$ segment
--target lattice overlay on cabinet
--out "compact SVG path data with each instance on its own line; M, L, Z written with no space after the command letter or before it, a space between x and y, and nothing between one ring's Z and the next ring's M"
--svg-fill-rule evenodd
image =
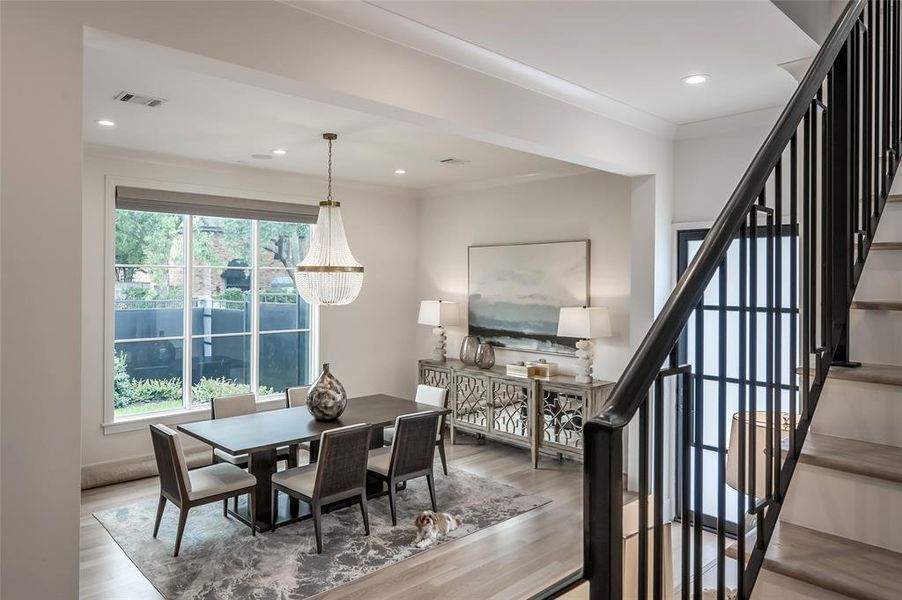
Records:
M494 381L492 387L493 407L492 428L497 431L519 436L528 436L528 390L520 385L510 384Z
M482 427L486 427L486 379L479 377L475 377L464 374L458 373L456 377L455 404L456 421Z
M583 399L580 395L561 392L545 389L542 396L542 413L543 437L545 441L576 449L582 449L583 445L582 435L583 423Z
M427 367L423 367L421 374L421 384L447 389L450 389L451 372L447 370L434 369Z

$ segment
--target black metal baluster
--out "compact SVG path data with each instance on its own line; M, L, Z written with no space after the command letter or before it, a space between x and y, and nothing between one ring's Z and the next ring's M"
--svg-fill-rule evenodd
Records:
M698 466L692 469L690 463L691 459L692 435L691 426L693 394L693 374L688 370L681 375L682 393L680 397L681 404L682 434L681 460L682 474L680 490L681 496L681 594L682 600L690 600L690 541L691 513L690 509L692 480L701 476Z
M800 284L802 312L800 318L802 330L801 351L802 365L802 393L800 399L802 409L807 416L808 396L810 381L810 357L813 350L813 344L811 339L812 309L811 292L812 288L811 279L812 265L811 248L812 225L811 214L812 152L811 133L814 108L813 102L805 114L803 121L803 165L802 172L803 186L802 209L802 234L801 239L802 251L801 268L802 272Z
M774 369L774 283L773 279L774 269L774 242L775 238L773 230L774 220L772 213L767 215L765 234L766 235L765 318L765 425L766 432L765 441L766 456L765 491L765 500L772 500L774 491L773 479L775 452L773 445Z
M737 551L736 566L737 598L745 598L744 572L745 568L745 545L746 485L745 476L747 415L746 411L747 377L747 336L746 332L748 315L747 302L747 271L746 267L748 258L747 239L747 223L749 215L741 226L739 234L738 310L738 347L739 351L738 368L738 419L736 423L737 430L738 454L736 458L737 472Z
M638 543L638 573L637 592L639 600L647 599L648 563L648 530L649 460L648 443L649 445L648 426L649 399L648 395L639 409L639 512Z
M748 512L754 511L756 499L756 467L757 449L756 422L758 379L757 367L758 363L757 338L758 312L758 288L757 284L758 276L758 217L757 208L753 208L750 212L748 217L750 221L749 230L749 340L750 343L748 372L749 376L749 432L748 443L749 447L748 466Z
M696 376L695 387L694 456L693 478L694 488L694 499L693 504L694 514L693 585L695 599L701 600L703 596L702 581L702 561L703 507L703 453L704 411L704 353L703 349L704 331L703 299L699 301L695 314L695 328L696 354L694 363Z
M773 219L770 233L774 264L772 273L773 287L773 309L769 316L773 323L773 384L772 388L773 414L773 440L771 444L774 458L772 465L773 492L776 501L780 501L781 436L778 416L781 412L782 390L782 324L783 320L782 305L782 275L783 271L782 258L782 157L776 164L774 174L775 186Z
M653 419L654 446L653 459L653 537L653 600L663 600L663 562L664 558L663 535L664 464L664 402L663 375L659 374L655 381L654 392ZM647 537L647 531L643 530L642 535ZM672 560L669 555L666 560Z
M718 588L717 592L718 600L725 600L725 565L726 501L725 496L726 482L726 412L727 396L726 392L727 360L727 281L726 258L719 267L719 294L720 304L718 314L718 353L719 357L718 366L718 440L717 465L718 480L717 497L717 582Z
M797 290L800 283L798 277L798 253L797 246L799 242L798 229L798 206L797 137L797 133L792 136L790 147L790 214L789 218L790 232L790 272L789 276L790 308L789 355L790 375L789 406L789 457L795 459L796 397L798 376L797 371L797 333L798 321Z

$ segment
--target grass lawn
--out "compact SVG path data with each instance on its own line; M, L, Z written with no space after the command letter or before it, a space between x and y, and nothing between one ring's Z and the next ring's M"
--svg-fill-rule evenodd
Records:
M115 416L118 417L175 409L183 407L183 401L180 399L154 403L147 403L130 405L122 408L115 409Z

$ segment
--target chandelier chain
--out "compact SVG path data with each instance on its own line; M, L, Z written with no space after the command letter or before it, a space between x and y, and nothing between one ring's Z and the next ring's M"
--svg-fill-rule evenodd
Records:
M332 141L330 138L328 141L328 184L327 199L330 203L332 200Z

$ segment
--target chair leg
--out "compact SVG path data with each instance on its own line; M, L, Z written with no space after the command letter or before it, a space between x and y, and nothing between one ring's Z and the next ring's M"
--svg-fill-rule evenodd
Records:
M248 492L249 514L249 520L251 524L252 536L256 536L256 504L255 491Z
M224 517L228 517L228 499L226 498L227 499L223 499L223 515Z
M389 500L391 517L393 526L397 526L396 511L396 486L394 481L390 480L389 482L388 489Z
M278 506L278 490L273 486L271 496L272 501L271 502L270 525L270 531L274 531Z
M436 501L434 486L433 476L431 473L426 475L428 488L429 490L431 503L433 512L438 512Z
M238 511L238 496L235 496L233 499L233 511L237 513Z
M189 509L188 505L180 508L178 525L177 528L177 533L174 551L173 557L178 557Z
M370 530L368 518L368 511L366 494L364 491L360 496L360 503L361 509L365 532L366 537L370 535Z
M322 541L321 508L318 502L315 502L313 506L313 516L315 533L317 554L322 554Z
M157 537L159 528L166 503L166 499L162 494L159 499L159 500L153 532L153 537L156 538Z
M437 444L438 446L441 461L444 475L447 476L448 474L447 464L444 443L444 439Z

